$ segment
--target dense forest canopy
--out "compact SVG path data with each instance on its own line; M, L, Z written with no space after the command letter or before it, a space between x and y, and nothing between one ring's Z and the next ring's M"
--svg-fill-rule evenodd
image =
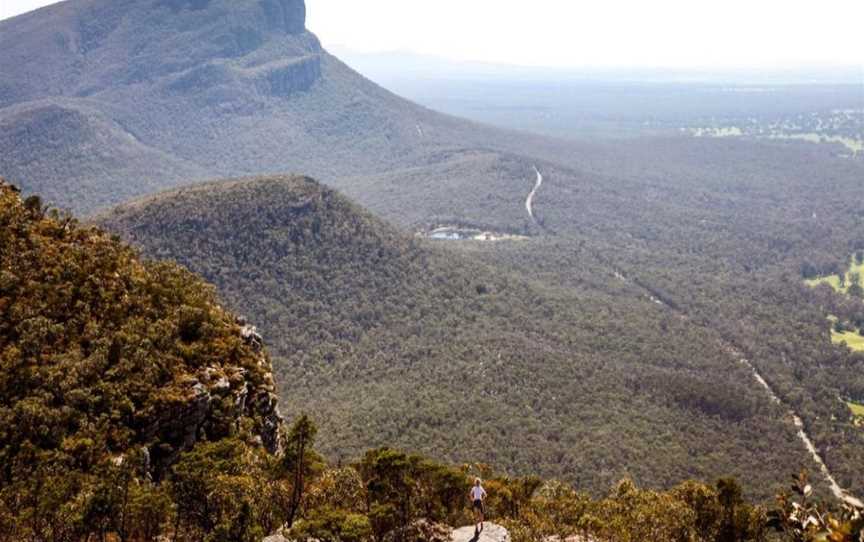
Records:
M124 236L149 256L176 260L214 283L230 307L257 322L272 348L285 412L315 411L322 429L321 450L332 459L350 458L369 446L397 445L451 461L481 460L511 473L561 477L599 495L626 474L649 486L667 487L689 477L739 476L748 491L766 498L779 488L791 465L814 468L785 409L774 404L730 351L717 327L685 319L652 301L640 285L622 282L598 246L586 238L557 236L502 244L441 244L410 237L375 218L327 188L305 178L273 177L205 184L138 201L97 217L100 224ZM854 455L837 463L854 480ZM851 424L851 417L837 407L833 412L838 423ZM819 335L807 339L829 352ZM849 451L861 450L851 440Z
M312 419L301 414L288 429L273 407L268 357L255 330L222 309L209 286L174 264L141 262L134 251L94 227L81 226L73 218L44 209L38 197L22 200L15 188L0 181L0 303L5 315L0 332L2 389L0 447L0 540L73 542L100 540L144 541L168 537L177 541L256 542L278 530L292 539L348 542L450 540L451 527L471 522L464 493L476 475L485 478L488 517L508 527L515 542L591 537L603 540L790 541L822 539L855 541L864 525L862 510L850 505L830 512L809 500L813 491L804 475L793 485L798 500L781 495L776 506L750 504L736 481L725 477L710 484L685 481L666 491L642 489L627 478L608 486L602 498L593 498L568 483L531 476L503 476L484 464L449 465L387 447L373 449L329 465L315 450L318 431ZM324 203L353 215L355 229L378 227L359 210L306 178L234 182L220 188L250 196L263 186L270 194L280 189L314 207Z
M212 288L185 270L173 264L140 261L135 251L103 232L54 211L46 212L37 196L22 200L13 186L0 182L0 383L0 500L3 512L18 516L20 521L34 525L47 520L41 516L46 508L62 507L94 490L116 466L129 465L137 476L155 481L164 477L181 455L199 442L236 438L238 446L275 452L280 446L281 421L276 406L269 357L244 337L233 316L220 307Z
M449 527L470 522L463 489L476 474L488 482L491 513L511 530L514 541L593 540L861 540L862 511L847 502L864 492L864 159L861 138L860 88L814 87L729 94L703 105L708 87L643 88L615 86L636 105L599 106L576 122L545 112L547 124L563 123L570 141L508 131L443 115L409 102L371 82L325 51L306 25L304 0L69 0L0 23L0 172L23 189L0 182L0 541L256 541L280 528L289 538L357 542L449 539ZM505 241L432 242L428 233L442 227L481 232ZM589 135L623 130L651 136L606 141ZM707 108L700 119L680 113L690 99ZM53 206L96 214L83 224ZM795 501L784 495L789 474L806 470L794 483ZM830 515L817 501L833 494L834 498ZM276 398L293 425L284 428ZM201 184L198 180L259 175Z

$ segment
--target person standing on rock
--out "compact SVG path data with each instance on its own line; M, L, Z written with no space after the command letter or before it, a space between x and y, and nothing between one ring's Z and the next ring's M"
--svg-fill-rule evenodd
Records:
M475 521L475 530L482 531L485 517L485 501L487 494L482 485L481 479L479 477L475 479L474 485L471 489L470 494ZM477 525L479 522L479 529Z

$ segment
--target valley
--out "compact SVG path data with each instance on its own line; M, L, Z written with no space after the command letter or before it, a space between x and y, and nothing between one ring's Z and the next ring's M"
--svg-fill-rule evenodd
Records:
M481 462L511 476L534 475L562 479L597 497L626 477L649 488L671 488L683 480L737 476L749 497L770 500L801 467L831 474L815 481L818 493L864 493L864 437L848 407L836 398L864 399L864 358L832 344L822 307L851 324L860 310L828 289L802 286L802 278L831 283L849 254L863 249L864 162L836 146L747 135L766 126L855 140L857 112L815 121L809 116L815 102L836 111L852 110L857 88L840 85L793 87L746 93L719 86L579 82L563 114L535 123L494 110L494 95L477 120L499 119L498 128L450 116L406 100L365 78L325 50L305 25L305 4L299 0L216 2L75 0L0 23L0 175L48 205L73 212L126 240L150 262L176 262L214 285L220 305L258 326L273 357L274 384L287 417L310 413L322 430L317 449L334 463L352 462L372 447L395 446L451 463ZM534 99L562 95L560 85L537 86ZM461 86L470 104L481 87ZM766 112L752 125L740 122L756 110ZM716 135L736 137L694 137L681 127Z

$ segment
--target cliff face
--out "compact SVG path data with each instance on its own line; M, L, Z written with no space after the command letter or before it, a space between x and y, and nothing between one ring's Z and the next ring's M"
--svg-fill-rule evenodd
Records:
M318 41L305 30L306 10L304 0L72 0L0 23L0 47L5 51L0 63L0 72L15 75L7 78L0 90L0 106L52 96L85 97L100 95L117 85L159 86L160 80L186 74L190 70L213 63L239 70L252 68L275 61L321 53Z
M260 4L264 10L273 28L281 29L290 34L298 34L305 31L306 9L304 0L261 0Z
M305 28L306 8L304 0L68 0L0 23L0 175L16 180L28 194L39 194L52 204L79 213L91 213L131 199L205 179L291 172L322 178L367 205L383 202L392 209L417 208L416 188L423 191L422 217L452 209L451 201L430 206L427 200L465 192L457 187L433 191L435 184L455 178L471 186L490 175L484 165L459 159L450 164L454 148L489 147L494 140L509 140L512 136L438 114L401 99L360 76L323 50L317 38ZM486 215L499 215L503 207L521 209L521 171L501 181L517 196ZM356 179L390 171L398 181L363 181L376 186L360 186ZM401 182L405 168L414 170L409 184Z
M255 420L256 431L250 440L252 444L263 447L271 453L281 453L281 432L283 421L279 409L269 359L264 351L262 339L254 327L238 318L239 335L254 354L255 362L264 372L263 382L251 377L249 369L239 365L221 366L217 364L204 367L189 377L185 384L187 392L181 400L164 403L141 430L141 438L147 445L152 474L158 476L174 463L182 452L192 449L197 442L216 440L241 433L243 420Z
M0 311L4 315L0 322L0 460L0 485L28 478L34 471L54 464L88 473L110 458L122 457L133 451L144 451L150 476L158 480L180 455L200 442L238 436L250 446L279 452L282 420L278 410L270 360L255 329L220 307L210 287L175 265L141 263L136 253L98 230L79 226L72 219L45 214L36 198L21 199L15 188L0 181Z

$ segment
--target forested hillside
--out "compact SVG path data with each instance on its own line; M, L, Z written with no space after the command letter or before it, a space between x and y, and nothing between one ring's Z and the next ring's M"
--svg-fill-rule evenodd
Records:
M167 538L178 541L255 542L276 531L295 539L367 542L374 540L449 540L452 528L472 521L463 496L474 475L485 476L488 516L508 526L516 542L583 536L611 540L765 541L773 533L788 541L861 536L862 511L851 505L827 515L809 500L811 490L804 476L794 483L798 503L783 495L776 506L753 505L743 498L739 484L725 477L712 485L686 481L666 491L643 490L627 478L605 488L603 499L594 499L561 481L499 475L483 464L448 465L386 447L355 454L348 462L326 463L315 451L317 427L306 415L284 429L271 394L272 380L267 355L255 330L223 311L209 286L174 264L141 262L134 251L96 228L81 225L69 216L46 210L36 196L22 200L16 188L0 181L0 355L1 418L0 445L0 541L51 540L58 542L86 542L94 539L140 541ZM306 179L273 179L198 187L205 197L220 191L244 201L261 189L272 195L290 196L288 221L303 225L289 235L298 240L303 234L326 237L336 215L342 218L335 233L350 244L354 235L364 231L378 243L399 239L395 233L339 197ZM182 210L183 196L170 195ZM164 211L157 216L166 221L174 218ZM315 209L307 222L298 217Z
M140 262L135 251L95 228L81 226L73 218L45 210L37 196L22 200L13 186L0 182L0 402L0 538L62 540L84 528L96 528L114 515L105 500L120 490L136 501L137 517L165 514L168 505L164 491L141 483L174 477L173 465L199 443L230 442L230 452L250 457L280 451L283 439L269 359L258 343L218 304L212 288L175 264ZM159 525L167 518L153 519Z
M354 457L367 446L396 445L451 461L482 460L510 473L538 473L565 478L596 494L628 473L641 484L664 487L691 476L738 474L749 491L764 498L789 471L814 464L795 428L795 415L843 489L864 491L864 436L848 405L862 403L862 356L832 343L827 316L855 317L858 307L803 285L803 278L837 271L864 243L864 164L859 156L845 157L826 144L671 137L579 144L493 129L438 114L405 101L364 79L325 51L306 27L302 0L70 0L0 23L0 173L58 206L88 212L201 179L298 171L320 178L377 215L310 181L280 176L204 185L152 197L101 215L100 221L140 247L148 258L176 260L215 284L224 303L259 324L274 351L282 403L293 413L308 408L320 416L322 451L331 458ZM443 225L467 226L527 237L520 242L433 244L413 235Z
M121 234L151 257L178 261L215 284L228 305L256 322L273 349L277 378L287 414L309 408L322 428L321 449L330 458L352 458L367 446L396 445L452 461L481 460L508 472L561 477L598 493L626 474L650 486L665 487L686 478L738 474L749 491L766 497L789 472L791 457L795 467L812 465L783 409L774 405L709 327L693 325L650 300L641 288L623 283L585 242L551 239L495 245L440 245L400 233L330 190L304 178L278 177L229 181L195 186L122 206L99 217L100 224ZM513 261L537 263L531 273ZM540 259L543 254L557 254L560 260Z

